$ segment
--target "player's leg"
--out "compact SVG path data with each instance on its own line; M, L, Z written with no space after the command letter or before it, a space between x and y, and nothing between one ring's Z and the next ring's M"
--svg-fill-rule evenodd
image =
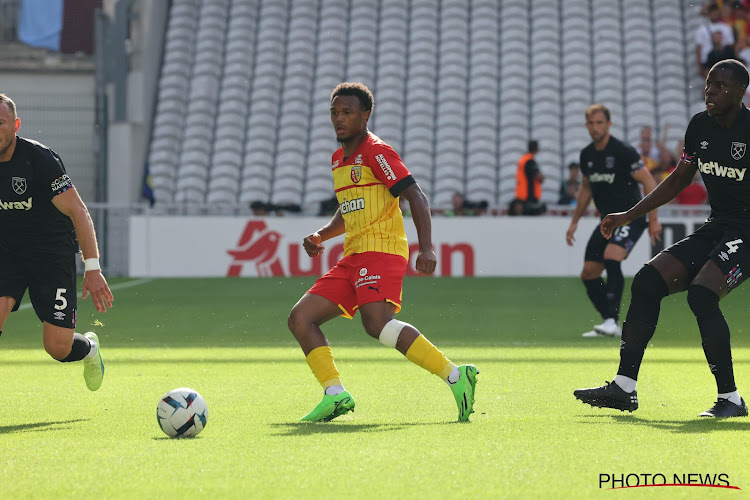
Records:
M323 399L313 410L300 419L306 421L328 421L354 409L354 400L344 388L328 341L319 326L343 313L349 317L353 314L352 308L341 310L353 302L354 295L346 280L330 276L331 272L340 273L340 266L336 266L332 271L318 281L293 307L288 318L288 327L299 343L306 357L306 361L314 375L323 388L324 392ZM347 304L341 307L337 304ZM349 294L353 298L346 298Z
M82 334L75 332L77 308L77 291L75 254L71 253L67 255L52 258L37 266L32 270L29 286L29 297L36 314L43 323L43 344L46 351L52 358L62 362L84 361L84 377L87 387L94 392L102 385L104 370L99 341L95 333L89 332Z
M601 276L604 269L604 251L608 241L600 234L598 225L588 240L584 256L584 265L580 276L586 290L587 296L601 317L603 322L606 321L608 315L605 284ZM584 337L594 337L602 335L595 328L593 330L583 334Z
M719 307L719 301L745 279L738 270L750 264L750 251L741 247L746 244L735 234L721 241L710 255L711 259L706 263L688 288L688 304L695 315L700 331L704 353L710 369L716 380L718 396L715 406L699 415L706 417L748 416L747 406L737 390L734 378L729 327Z
M1 337L4 325L8 318L11 312L14 308L16 304L16 299L12 297L8 296L2 296L0 299L0 335Z
M688 283L688 270L677 258L667 253L662 252L644 266L635 276L631 288L632 298L623 328L620 349L620 363L616 377L612 382L600 387L576 390L574 394L578 399L593 406L604 407L632 411L638 408L636 385L639 369L647 346L654 333L658 321L661 300L671 293L683 290Z
M397 349L411 362L438 376L448 384L452 391L459 410L459 421L468 421L473 409L477 370L473 365L456 366L413 325L394 319L394 315L400 310L403 279L406 268L406 260L398 256L383 254L368 255L363 253L362 264L366 270L365 281L360 281L356 289L364 330L372 337L378 339L386 346Z

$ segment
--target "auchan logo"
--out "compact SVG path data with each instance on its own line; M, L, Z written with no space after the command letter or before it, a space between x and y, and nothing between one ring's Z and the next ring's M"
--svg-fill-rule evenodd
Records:
M265 219L251 219L245 226L239 238L236 248L226 250L232 259L227 272L227 277L237 277L243 275L255 275L261 277L302 276L321 276L343 257L343 239L339 243L327 242L325 252L320 256L311 259L303 249L301 236L290 237L268 227ZM436 244L440 276L475 276L475 254L473 244L463 242ZM406 272L407 276L422 276L414 267L419 248L419 243L410 244L410 257ZM256 273L244 271L246 266L253 266Z

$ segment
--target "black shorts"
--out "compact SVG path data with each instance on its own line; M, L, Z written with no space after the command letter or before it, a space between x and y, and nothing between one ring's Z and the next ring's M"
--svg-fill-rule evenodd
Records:
M57 256L53 255L33 258L20 258L0 248L0 296L9 296L15 299L14 311L18 310L27 287L32 306L40 320L64 328L75 328L77 308L77 284L75 254Z
M726 280L728 292L735 288L747 278L746 273L750 272L750 238L747 232L736 226L732 227L726 223L713 220L708 222L699 228L692 234L668 247L663 251L672 255L682 262L688 270L690 283L694 279L709 259L715 262L724 275Z
M588 242L585 253L585 261L603 262L605 249L608 244L613 244L622 247L629 254L636 243L648 225L648 223L645 217L640 217L627 225L615 228L609 241L601 234L599 225L596 226Z

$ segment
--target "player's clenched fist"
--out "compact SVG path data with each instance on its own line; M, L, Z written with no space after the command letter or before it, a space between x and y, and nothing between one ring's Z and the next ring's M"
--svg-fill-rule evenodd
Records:
M322 238L319 233L315 232L305 237L303 241L303 246L305 250L310 257L314 257L320 255L323 251L325 247L321 245L322 241Z

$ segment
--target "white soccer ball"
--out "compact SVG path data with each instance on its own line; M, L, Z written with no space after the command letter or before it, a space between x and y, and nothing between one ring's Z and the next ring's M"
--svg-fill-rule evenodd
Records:
M178 438L193 437L200 433L206 425L208 416L208 410L204 398L197 392L189 388L177 388L169 392L161 398L157 406L157 420L163 432L172 438Z

